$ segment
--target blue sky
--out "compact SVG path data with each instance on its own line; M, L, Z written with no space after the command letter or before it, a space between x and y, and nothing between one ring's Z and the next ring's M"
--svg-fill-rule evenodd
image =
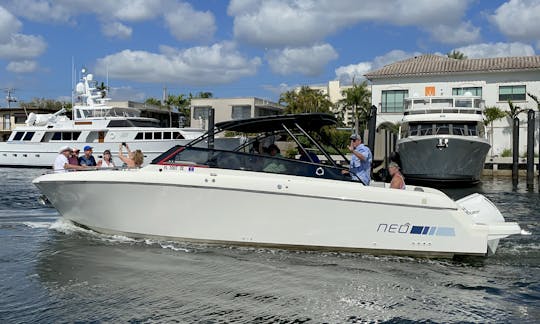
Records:
M337 79L345 83L362 78L363 73L390 63L423 53L446 53L456 48L472 58L483 57L536 55L540 49L540 0L481 1L465 0L386 0L370 1L348 0L230 0L183 1L177 0L126 0L104 1L72 0L0 0L0 88L14 87L19 98L28 102L34 97L69 98L71 91L71 62L74 57L76 69L86 66L95 73L98 80L103 81L108 70L112 99L128 99L141 101L150 96L160 97L164 86L173 94L203 91L213 92L216 97L255 96L276 100L280 92L302 84L318 84Z

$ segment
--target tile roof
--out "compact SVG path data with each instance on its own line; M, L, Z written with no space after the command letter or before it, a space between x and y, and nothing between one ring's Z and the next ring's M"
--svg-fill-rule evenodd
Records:
M387 65L377 70L371 71L363 75L368 79L376 79L394 77L421 76L426 75L440 75L457 74L477 72L502 72L513 71L536 70L540 71L540 56L503 57L491 58L469 59L459 60L432 54L428 54L414 57Z

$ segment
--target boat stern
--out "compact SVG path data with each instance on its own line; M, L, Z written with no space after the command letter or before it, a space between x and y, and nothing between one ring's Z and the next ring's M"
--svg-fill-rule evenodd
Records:
M483 230L487 232L487 240L488 256L495 253L500 239L505 238L511 235L521 234L522 230L518 223L514 222L506 222L499 210L490 200L481 194L475 193L456 201L463 211L472 218L474 224L473 229Z

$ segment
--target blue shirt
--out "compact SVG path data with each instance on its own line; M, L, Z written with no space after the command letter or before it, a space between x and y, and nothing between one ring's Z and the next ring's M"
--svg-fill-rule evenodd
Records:
M363 160L359 159L354 153L352 156L349 171L350 169L351 176L353 180L362 181L365 185L369 185L371 178L371 174L372 154L369 148L363 144L359 144L355 149L355 151L363 155L367 159Z
M79 164L82 166L95 166L97 165L95 160L93 156L92 155L88 158L84 155L80 157L79 158Z

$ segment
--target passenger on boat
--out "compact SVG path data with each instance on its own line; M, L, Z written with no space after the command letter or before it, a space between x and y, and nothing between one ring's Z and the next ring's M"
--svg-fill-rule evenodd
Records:
M87 145L87 146L84 147L84 155L79 158L79 164L82 166L96 166L97 164L92 154L93 153L93 149L92 147Z
M138 149L133 152L126 143L122 143L119 148L119 156L120 160L122 160L128 168L138 168L142 166L144 160L144 156L141 150ZM128 154L126 157L121 149L124 147L128 150Z
M69 170L83 170L88 168L85 166L74 165L70 164L68 158L71 154L72 153L72 149L68 146L64 146L59 150L59 154L56 158L53 165L53 171L56 173L61 173L66 172Z
M276 160L272 160L269 164L265 166L263 170L264 172L277 173L282 173L286 171L286 167L283 164ZM282 157L280 153L280 150L277 145L273 144L271 144L268 148L268 152L271 157Z
M103 168L113 168L115 167L110 150L106 149L103 154L103 159L100 159L97 164L98 167Z
M343 170L344 174L350 173L352 179L357 181L361 181L365 185L369 185L371 178L371 174L372 154L369 148L362 143L362 139L359 134L354 134L350 136L351 143L348 149L351 151L352 155L350 163L349 170Z
M397 189L406 189L406 187L403 175L401 174L399 165L395 162L391 162L388 166L388 170L392 178L390 186L390 188Z
M79 165L79 154L80 150L77 148L72 148L72 151L69 157L68 158L69 164L74 165Z

